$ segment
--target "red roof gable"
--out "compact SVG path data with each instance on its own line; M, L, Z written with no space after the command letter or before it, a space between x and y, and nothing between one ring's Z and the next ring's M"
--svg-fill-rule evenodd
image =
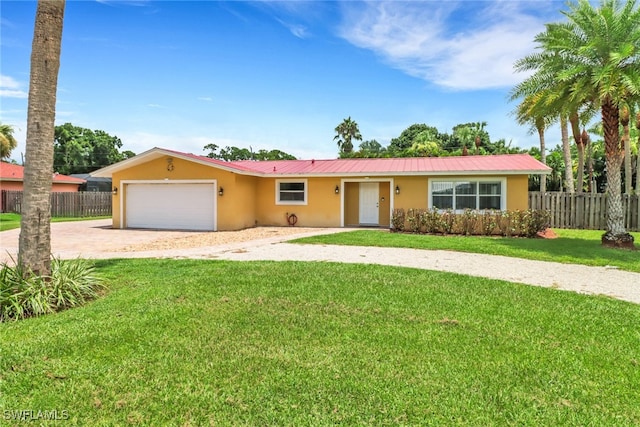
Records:
M0 181L23 181L24 175L24 167L22 166L4 162L0 162ZM56 173L52 175L52 182L55 183L81 184L87 181L86 180L78 178L68 176Z

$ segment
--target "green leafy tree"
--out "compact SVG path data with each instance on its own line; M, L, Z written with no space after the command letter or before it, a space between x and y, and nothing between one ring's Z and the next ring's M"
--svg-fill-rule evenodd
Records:
M340 153L340 157L350 157L353 150L353 140L361 141L362 137L357 123L349 117L343 120L335 129L336 134L334 138L339 148Z
M235 147L236 146L221 148L216 144L211 143L204 146L204 151L209 151L206 155L207 157L226 161L251 160L295 160L297 157L277 149L269 150L262 149L255 153L250 149Z
M296 157L280 150L275 149L271 150L267 150L261 149L256 153L255 160L296 160Z
M547 164L546 159L546 148L545 131L552 122L548 111L540 110L540 103L537 101L541 98L540 94L534 94L528 96L519 104L514 112L518 123L522 125L529 124L529 133L537 132L539 140L540 150L540 155L539 159L543 164ZM542 193L547 191L546 182L546 175L541 174L539 180L539 189Z
M116 136L112 136L101 130L92 130L75 126L70 123L55 127L54 138L54 171L64 174L77 174L88 173L130 157L134 154L129 151L122 152L118 151L122 146L121 140Z
M621 193L621 167L625 152L620 137L620 107L637 97L640 92L640 13L635 0L629 0L624 3L618 0L602 0L599 6L595 7L587 0L579 0L568 3L569 11L563 12L568 21L548 24L546 29L535 38L539 51L524 58L516 63L517 71L534 71L520 86L519 92L526 96L550 89L565 96L569 105L580 105L587 109L600 109L603 124L606 159L608 201L607 206L607 231L603 236L603 244L618 246L633 245L633 236L626 232Z
M376 139L364 141L359 144L359 150L353 153L353 157L362 158L376 158L385 157L387 154L387 149L381 145Z
M18 265L25 276L49 277L51 273L51 265L50 200L53 164L53 147L56 97L65 4L65 0L41 0L37 3L31 55L24 176L24 187L18 255Z
M14 130L12 126L0 123L0 160L4 160L9 158L12 151L17 147L17 141L13 134Z
M413 124L404 130L402 132L399 137L391 139L388 150L395 157L401 157L405 155L405 151L410 149L416 142L423 143L427 140L437 142L440 146L442 139L441 135L437 128L428 125L424 124ZM422 135L420 141L416 141L419 135Z

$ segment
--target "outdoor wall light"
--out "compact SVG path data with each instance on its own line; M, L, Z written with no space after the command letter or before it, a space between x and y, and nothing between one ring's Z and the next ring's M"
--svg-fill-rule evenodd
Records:
M218 192L219 196L223 196L224 192L224 191L223 187L220 187Z
M114 196L118 194L118 189L117 187L113 187L112 192L112 193Z
M399 186L396 186L395 188L395 192L398 196L400 194L400 190Z
M339 194L340 190L339 186L337 185L336 184L335 190L335 194Z

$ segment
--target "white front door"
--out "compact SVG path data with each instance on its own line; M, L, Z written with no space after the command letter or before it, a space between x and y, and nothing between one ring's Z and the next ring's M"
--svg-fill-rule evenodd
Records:
M379 182L361 182L359 190L359 223L363 225L379 225Z

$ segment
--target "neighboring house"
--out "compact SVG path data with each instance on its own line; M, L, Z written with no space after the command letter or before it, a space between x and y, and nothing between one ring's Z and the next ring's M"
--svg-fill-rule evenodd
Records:
M19 165L4 162L0 162L0 190L21 191L23 190L24 167ZM55 173L52 176L52 192L75 192L79 191L79 186L86 182L85 180ZM0 210L1 212L3 207L0 204Z
M86 181L79 187L79 191L94 192L112 192L111 178L96 177L92 177L88 172L84 174L71 174L70 177L80 178Z
M236 230L256 226L287 226L296 219L296 226L311 227L390 226L391 212L396 208L450 208L460 211L466 208L512 210L528 208L528 176L532 174L549 174L551 169L527 154L422 158L251 161L226 162L202 156L158 148L154 148L141 154L90 173L96 177L111 177L113 185L113 227L203 230Z

